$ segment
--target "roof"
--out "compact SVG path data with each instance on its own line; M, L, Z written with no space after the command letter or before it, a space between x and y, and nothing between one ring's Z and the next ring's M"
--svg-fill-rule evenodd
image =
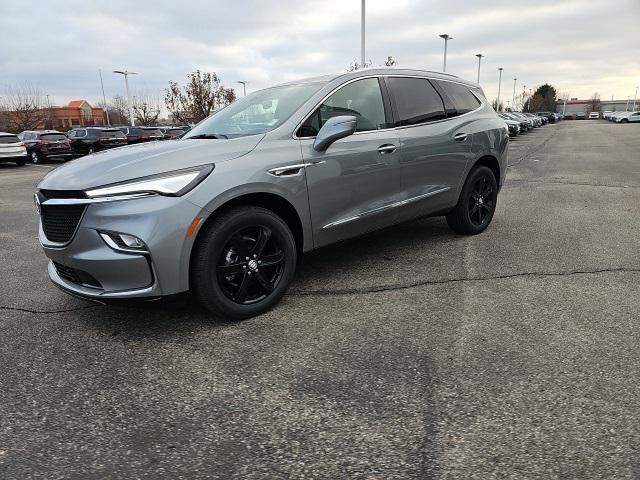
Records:
M68 107L73 108L81 108L83 104L83 103L87 103L86 100L73 100L69 102Z

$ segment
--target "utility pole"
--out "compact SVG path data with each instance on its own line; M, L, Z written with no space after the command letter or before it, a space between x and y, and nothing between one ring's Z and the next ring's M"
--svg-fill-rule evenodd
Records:
M477 78L477 82L479 85L480 77L481 59L484 56L481 54L476 54L476 57L478 57L478 69Z
M438 35L445 40L444 49L444 57L443 68L443 72L446 72L447 49L447 44L449 40L453 39L454 38L447 34L441 34L443 35Z
M245 81L238 81L239 84L242 84L243 88L243 96L246 96L246 86L247 82Z
M526 85L523 85L522 103L522 109L524 112L524 106L526 99Z
M109 116L104 89L103 81L101 71L101 69L99 69L99 74L103 99L103 109L106 115L107 123L108 126L110 126L110 121Z
M496 110L499 111L500 111L500 101L501 83L501 79L502 75L503 67L500 67L498 68L499 72L499 85L497 99L496 106Z
M635 113L636 107L636 101L638 90L638 86L636 86L635 89L634 99L633 106L633 110Z
M361 61L360 68L364 68L365 64L365 57L366 59L365 52L365 6L366 0L362 0L361 3Z
M628 96L628 99L625 111L628 111L630 100L630 96Z
M138 73L125 70L123 71L113 71L113 73L121 74L124 76L128 107L131 126L135 126L134 120L133 111L130 97L128 81L128 75L134 75Z
M517 78L514 78L514 83L512 99L512 104L514 107L515 109L515 98L516 84Z
M566 105L567 100L565 96L563 106L563 116L565 115Z

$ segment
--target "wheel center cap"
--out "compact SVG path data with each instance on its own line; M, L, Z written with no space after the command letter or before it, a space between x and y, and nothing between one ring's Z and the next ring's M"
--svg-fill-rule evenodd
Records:
M483 199L481 196L478 200L478 203L482 205L483 203Z
M253 259L248 262L248 266L250 269L255 271L258 267L258 264L256 260Z

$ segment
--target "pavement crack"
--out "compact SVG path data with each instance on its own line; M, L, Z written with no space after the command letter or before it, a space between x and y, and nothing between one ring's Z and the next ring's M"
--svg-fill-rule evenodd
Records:
M0 310L4 310L17 311L29 313L40 314L44 314L63 313L76 311L93 308L100 306L102 306L98 304L93 305L89 305L85 306L66 309L52 310L41 310L18 307L4 306L0 304Z
M321 296L344 295L365 294L399 290L412 288L429 285L436 285L467 282L476 282L524 277L554 277L590 274L613 273L621 272L628 273L640 273L640 267L620 267L616 268L612 268L589 270L577 270L561 272L522 272L518 273L489 276L467 277L433 280L423 280L410 283L347 289L324 290L296 291L285 294L288 296Z

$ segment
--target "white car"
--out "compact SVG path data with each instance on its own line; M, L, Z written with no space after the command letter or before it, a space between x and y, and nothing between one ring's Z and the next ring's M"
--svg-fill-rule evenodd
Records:
M14 134L4 132L0 132L0 162L14 162L19 166L25 165L28 157L26 148L19 138Z
M603 114L603 119L609 120L610 115L614 112L612 111L604 111Z
M598 119L600 118L599 113L594 111L589 113L589 119Z
M621 115L617 117L615 121L618 123L640 122L640 112L625 112L624 111L625 115Z

